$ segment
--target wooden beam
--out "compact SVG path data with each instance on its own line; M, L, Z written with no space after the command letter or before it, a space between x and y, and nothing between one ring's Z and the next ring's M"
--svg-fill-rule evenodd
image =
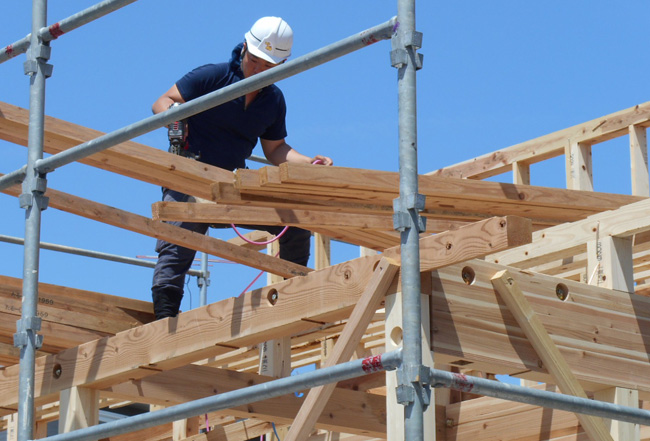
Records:
M231 182L235 179L232 172L200 162L168 153L159 149L129 141L87 157L79 162L112 172L169 188L206 199L211 199L211 185L216 181ZM45 116L45 131L44 152L55 154L104 135L104 133L58 119ZM0 139L27 146L27 130L29 121L28 110L0 101Z
M272 377L203 366L187 365L174 370L163 372L141 379L115 385L102 392L105 395L138 402L154 402L174 405L206 397L216 393L223 393L270 381ZM321 429L384 437L386 432L384 409L385 405L383 396L364 392L336 388L323 413L318 417L317 427ZM290 424L304 401L304 396L299 397L293 394L287 394L282 396L228 409L217 413L232 415L239 418L251 417L283 424Z
M210 223L232 223L246 225L258 225L262 222L267 225L284 226L299 226L304 228L333 227L345 227L372 230L380 230L393 231L393 225L392 216L388 213L380 216L374 215L319 211L258 207L235 206L211 203L162 202L152 203L152 216L154 220L167 221L188 221Z
M518 267L530 267L545 263L550 260L569 257L582 252L586 252L586 245L589 240L594 240L598 234L602 237L610 236L627 237L650 230L650 220L647 215L650 205L650 198L615 210L591 216L586 219L565 225L560 225L533 233L533 239L531 244L518 247L508 251L496 253L487 257L488 261Z
M650 392L650 378L647 374L649 364L647 344L650 339L650 298L525 271L520 271L478 260L473 260L439 269L434 273L431 316L433 349L436 355L436 362L499 374L507 374L538 381L553 382L540 366L540 359L510 312L496 294L490 280L498 272L506 268L524 293L575 375L585 389L591 391L613 386L638 389L643 400ZM568 292L569 300L564 302L557 297L557 292ZM480 314L470 312L479 310Z
M489 202L494 214L500 209L521 210L520 215L533 218L562 218L561 210L569 210L576 213L582 210L591 214L618 207L641 200L639 197L571 190L483 181L450 179L424 175L420 175L418 181L419 192L426 196L425 209L443 209L447 204L459 211L465 206L468 212L482 212L488 209L481 206ZM321 167L304 164L284 163L279 166L279 171L281 184L267 185L272 188L296 185L302 192L319 191L331 194L336 189L344 194L353 196L360 191L372 191L381 202L381 193L387 193L385 199L391 202L399 187L399 173L339 167ZM519 214L515 210L502 214ZM274 168L276 167L264 167L261 171Z
M246 294L240 298L227 300L183 313L176 319L158 321L62 352L54 356L39 358L37 362L36 387L38 397L46 397L62 389L78 385L99 385L117 382L124 378L144 377L160 369L174 368L181 364L217 355L235 347L246 347L268 340L269 334L277 338L314 328L315 324L335 321L347 317L367 284L374 266L380 257L374 256L354 260L313 272L307 277L296 278ZM12 366L0 372L0 408L13 406L17 401L17 388L18 368ZM445 265L453 258L470 259L472 254L458 254L442 259L428 256L437 252L447 253L447 249L423 249L423 258ZM456 244L455 230L439 235ZM63 367L60 378L52 378L52 370L57 364ZM278 300L275 304L269 301L270 294L277 294ZM485 249L478 247L475 256L483 255ZM508 246L508 241L500 241L502 247ZM142 351L143 347L157 349ZM506 222L506 229L514 228Z
M309 268L234 245L224 241L161 222L157 222L138 215L92 201L48 188L46 195L49 199L49 206L54 208L104 223L159 239L163 239L176 244L230 260L239 263L287 277L293 277L297 275L304 275L311 271ZM2 191L14 196L19 196L19 188L15 186Z
M497 248L511 248L530 243L532 239L532 229L530 220L514 216L507 216L503 217L497 217L470 224L453 231L438 234L420 239L420 270L424 272L449 264L487 255L494 253ZM400 262L400 247L393 247L384 252L385 256Z
M592 145L625 135L630 125L637 125L641 127L646 127L650 125L650 101L627 109L597 118L585 123L580 124L515 145L479 156L475 158L428 173L430 175L471 179L483 179L510 171L511 163L518 162L531 164L562 155L567 141L570 139L577 143L584 142Z
M586 393L573 374L569 366L555 345L519 287L508 271L504 270L497 273L491 280L494 287L506 304L543 363L543 367L553 376L554 383L558 385L562 393L587 399ZM577 417L591 441L613 441L601 418L578 413Z
M38 284L38 308L41 319L46 322L52 322L96 332L98 337L116 333L154 320L151 302L147 302L83 290L43 283ZM0 300L3 304L2 311L19 315L22 301L22 279L0 276Z
M370 277L374 263L379 259L375 257L355 260L314 272L313 276L290 279L281 283L250 292L237 298L231 298L183 313L176 318L157 321L63 351L55 355L39 358L36 363L35 396L49 399L60 390L74 386L102 387L131 378L139 378L226 352L234 348L252 346L267 340L270 334L278 338L316 327L321 323L343 319L349 315ZM10 366L0 372L0 407L12 408L17 403L19 366ZM52 375L56 366L61 366L61 376Z
M352 356L374 314L400 267L383 257L379 262L368 285L361 296L333 349L325 361L325 367L330 367L348 361ZM296 441L303 440L308 436L334 390L336 383L330 383L325 385L312 388L308 394L295 419L285 439L289 441Z
M110 335L100 331L85 329L50 321L43 321L39 333L45 337L41 349L42 353L56 353L64 349L77 346L90 341ZM20 311L20 306L14 301L9 303L8 307L15 309L9 312L0 311L0 341L7 344L13 344L13 336L16 331L16 322L21 318Z
M446 431L447 439L456 441L497 440L501 441L540 440L585 441L587 438L574 413L547 408L489 397L482 397L451 404L446 407L447 417L447 424ZM556 388L552 386L540 386L532 387L555 392Z

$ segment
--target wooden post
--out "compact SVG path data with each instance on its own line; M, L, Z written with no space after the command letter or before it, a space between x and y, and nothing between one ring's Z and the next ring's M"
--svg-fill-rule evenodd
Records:
M587 275L589 284L632 293L634 292L633 256L632 249L632 237L619 238L621 237L604 236L606 237L599 237L587 243Z
M396 371L388 371L386 375L386 402L387 424L387 440L394 441L404 441L404 406L397 402L396 390L398 383ZM402 292L386 296L385 306L386 310L385 329L386 351L392 351L402 346ZM422 343L422 364L433 368L434 364L431 348L429 310L429 296L422 294L421 302L422 327L421 331ZM424 413L424 440L431 441L436 441L435 408L436 399L435 395L436 391L432 389L431 403Z
M34 439L42 439L47 437L47 421L36 421L35 426L34 435Z
M593 191L592 156L591 145L577 142L569 140L569 143L565 149L567 189Z
M639 398L638 391L616 387L598 391L594 394L594 398L598 400L609 402L624 406L635 407L639 407ZM627 423L615 420L603 419L614 441L640 441L640 426L637 424Z
M259 374L279 378L291 375L291 340L289 336L285 338L270 340L261 344L260 347ZM279 242L275 241L267 245L267 254L273 256L279 254ZM271 273L267 273L267 284L273 284L282 282L285 278ZM281 439L285 438L288 428L286 427L276 428ZM278 441L274 432L270 432L266 437L273 441Z
M530 185L530 165L516 161L512 163L513 179L513 183L520 185Z
M629 127L631 168L632 188L632 194L640 196L650 196L650 189L648 163L647 140L647 135L646 128L632 125Z
M331 253L330 238L319 233L314 233L314 267L317 270L325 268L331 265Z
M6 441L17 441L18 437L18 413L13 413L3 418L6 420L7 429L6 430L7 434Z
M59 429L59 433L67 433L79 429L93 426L98 424L99 420L99 390L75 386L71 388L61 391L60 396Z
M182 420L174 421L172 425L172 441L180 441L192 436L199 434L199 417L195 416L187 419Z
M595 273L593 284L616 290L627 292L634 296L633 251L632 237L619 237L607 236L588 243L588 274ZM626 406L639 407L638 391L629 389L614 387L596 392L595 397L596 399ZM605 419L605 423L614 441L640 441L640 428L638 424L620 422L615 420Z

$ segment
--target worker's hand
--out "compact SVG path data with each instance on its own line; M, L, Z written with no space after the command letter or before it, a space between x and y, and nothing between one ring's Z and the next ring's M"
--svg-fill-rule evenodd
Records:
M331 158L324 156L320 155L316 155L316 156L312 158L311 163L313 164L326 165L330 166L333 165L333 161Z

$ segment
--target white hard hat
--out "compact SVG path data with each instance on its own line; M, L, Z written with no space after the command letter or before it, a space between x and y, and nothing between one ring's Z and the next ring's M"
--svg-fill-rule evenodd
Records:
M245 35L248 50L254 55L274 64L278 64L284 61L291 55L291 51L293 40L293 32L290 26L281 17L263 17L256 21L250 30Z

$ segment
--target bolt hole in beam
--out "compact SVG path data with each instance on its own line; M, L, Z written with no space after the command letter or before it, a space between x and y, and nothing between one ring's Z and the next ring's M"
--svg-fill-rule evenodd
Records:
M403 332L401 327L397 326L391 330L390 334L390 338L393 345L397 346L401 345L403 337Z
M461 274L462 279L466 285L472 285L475 281L475 276L476 278L475 272L472 267L467 266L462 269Z
M59 379L61 377L62 373L62 366L58 363L53 366L52 374L55 379Z
M563 283L558 283L555 290L555 293L558 299L564 302L568 299L569 295L569 290L568 286Z
M279 298L279 294L277 290L275 289L270 289L267 295L267 299L270 305L273 306L276 304Z

